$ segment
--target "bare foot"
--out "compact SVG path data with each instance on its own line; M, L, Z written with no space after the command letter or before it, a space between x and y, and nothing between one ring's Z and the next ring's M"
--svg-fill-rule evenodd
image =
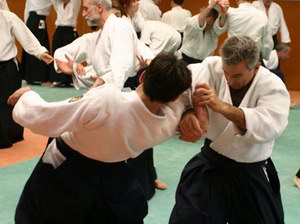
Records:
M161 190L166 190L167 188L167 184L158 179L157 178L154 182L155 188Z
M53 88L54 86L55 85L51 82L44 82L40 84L42 85L40 86L50 87L48 88Z
M294 179L294 183L300 190L300 178L296 177Z

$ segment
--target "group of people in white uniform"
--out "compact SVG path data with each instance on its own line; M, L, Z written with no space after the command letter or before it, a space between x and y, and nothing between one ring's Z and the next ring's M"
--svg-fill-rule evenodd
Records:
M212 0L194 16L182 7L183 1L171 0L172 10L162 15L157 5L160 1L144 0L120 0L116 2L109 0L82 0L82 14L89 26L97 26L99 30L81 36L69 44L54 51L55 72L62 72L71 78L76 88L90 89L83 95L59 102L48 103L28 87L20 88L22 79L17 69L15 39L19 41L26 52L49 64L53 59L20 19L12 12L0 10L0 24L5 34L6 45L1 45L0 62L1 76L11 77L14 69L15 85L5 79L5 86L13 86L1 99L1 107L5 104L7 108L5 112L1 110L1 136L7 134L11 139L13 131L2 130L3 119L9 116L13 124L53 138L27 181L17 206L15 218L15 223L142 223L148 212L147 198L130 163L130 159L138 157L150 148L167 140L178 131L180 139L190 142L205 138L201 151L190 160L183 170L176 193L176 201L168 223L284 223L284 215L280 192L280 185L275 166L270 158L275 141L287 127L290 101L288 92L283 81L261 65L262 59L268 60L274 45L266 14L247 1L238 0L238 8L230 7L228 0ZM37 8L28 13L43 22L50 10ZM220 48L220 56L212 56L217 46L218 36L227 31L228 37ZM35 1L30 0L27 6L33 6ZM272 9L269 5L271 14L281 8ZM165 36L157 30L166 30ZM48 4L37 1L39 6ZM172 21L172 15L180 17ZM128 80L134 80L135 84L129 84ZM178 25L171 24L178 19ZM117 17L114 12L120 14L121 18ZM10 71L5 68L13 65ZM1 84L0 91L5 91Z

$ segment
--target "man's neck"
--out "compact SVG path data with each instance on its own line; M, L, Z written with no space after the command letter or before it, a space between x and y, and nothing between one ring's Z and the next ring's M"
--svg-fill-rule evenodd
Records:
M171 3L171 8L174 8L179 6L181 5L178 5L172 1L171 1L170 5Z
M138 95L144 104L148 109L150 111L154 114L157 115L159 115L161 109L162 103L155 101L151 101L149 97L145 95L143 89L143 85L141 84L137 87L136 91Z

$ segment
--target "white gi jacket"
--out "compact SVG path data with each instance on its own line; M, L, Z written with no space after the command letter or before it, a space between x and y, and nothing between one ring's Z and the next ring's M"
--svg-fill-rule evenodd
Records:
M17 53L17 48L15 44L15 40L16 38L26 52L40 59L41 54L49 51L45 47L41 46L39 42L19 17L10 11L0 10L0 28L1 32L0 53L0 61L6 61L16 57Z
M150 148L167 140L174 134L178 123L184 110L184 106L179 100L165 105L161 111L161 115L156 115L149 111L135 91L129 92L121 92L115 85L105 84L89 91L80 98L75 100L47 103L34 91L26 92L19 100L15 106L13 112L13 117L16 122L36 133L52 137L61 136L64 141L72 148L87 157L96 160L106 162L116 162L121 161L138 156L145 149ZM52 155L60 154L56 147L56 143L54 140L47 149Z
M273 2L272 2L269 9L268 18L268 24L271 30L271 34L272 36L276 34L277 34L278 31L280 31L281 38L280 38L282 43L290 43L291 41L289 32L284 17L282 9L277 3ZM252 4L258 9L265 13L266 13L266 9L264 5L262 0L258 1L254 1Z
M289 94L284 84L279 78L264 67L260 67L251 85L239 106L244 112L246 121L246 133L242 136L234 123L225 118L224 116L209 109L209 127L206 138L212 140L211 148L217 152L225 156L238 162L243 162L250 163L264 160L271 156L275 139L281 135L288 123L288 118L290 101ZM226 81L222 67L221 57L215 56L206 58L201 64L193 64L189 65L193 75L193 86L199 82L206 82L215 90L218 97L223 101L229 104L232 104L229 87Z
M139 3L139 12L141 13L145 20L160 20L162 13L160 9L153 1L154 0L140 0Z
M141 33L141 37L140 40L144 43L149 46L151 50L154 55L157 55L162 52L167 52L174 53L179 48L181 41L181 37L178 31L176 30L171 26L162 22L158 21L146 21L144 27L144 28Z
M199 26L198 18L199 14L186 20L186 25L184 29L184 33L182 46L179 50L186 55L195 59L202 60L208 56L213 55L214 51L217 47L218 40L218 36L225 32L227 28L226 26L220 27L219 24L219 18L215 22L212 28L208 31L204 31L206 25L206 21L203 27Z
M75 28L77 27L77 23L78 15L80 10L81 4L81 0L70 0L66 6L64 8L64 2L63 4L62 0L53 0L53 5L56 12L57 16L55 23L56 27L59 26L70 26Z
M273 41L269 26L268 25L268 19L265 13L262 12L256 8L250 3L241 3L238 8L229 8L227 13L228 17L225 26L228 26L228 37L239 35L246 35L250 37L258 43L260 47L261 51L262 57L267 60L269 59L269 55L273 48Z
M269 60L263 60L265 66L269 69L277 69L279 64L279 59L277 53L277 52L274 48L274 51L273 49L270 55Z
M186 19L192 17L192 15L190 11L186 9L184 9L180 6L175 6L177 7L174 7L170 10L162 14L161 21L168 24L177 30L177 31L182 32L186 24Z
M129 22L121 18L116 17L113 13L107 19L102 30L97 34L99 34L97 38L96 43L91 60L93 67L99 76L107 83L111 83L115 84L118 88L122 89L124 84L128 77L130 77L134 74L135 70L135 62L137 53L138 43L137 35L132 26Z

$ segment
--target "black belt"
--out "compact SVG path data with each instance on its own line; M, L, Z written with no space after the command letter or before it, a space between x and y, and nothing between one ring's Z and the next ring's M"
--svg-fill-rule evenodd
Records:
M30 11L29 14L29 16L34 16L40 18L38 19L42 19L45 20L46 18L46 16L44 15L40 15L36 13L38 12L34 11Z
M75 30L75 28L71 26L57 26L56 29L57 31L61 31L74 32Z
M201 150L201 153L211 162L217 167L221 167L225 169L243 169L247 170L261 168L261 167L266 165L266 160L261 161L252 163L244 163L235 161L218 153L211 148L209 146L212 141L208 139L205 139L205 141L204 145Z
M182 59L189 64L196 63L200 63L204 60L197 59L190 57L183 53L182 54Z
M0 65L1 67L7 65L5 64L14 63L14 58L11 59L6 61L0 61Z

